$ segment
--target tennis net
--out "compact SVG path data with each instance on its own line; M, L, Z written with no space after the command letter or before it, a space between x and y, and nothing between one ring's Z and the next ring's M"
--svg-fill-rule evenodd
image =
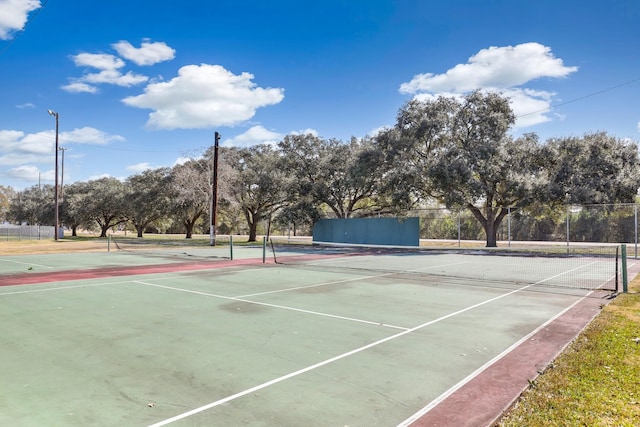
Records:
M140 256L171 258L227 259L230 258L229 242L220 242L215 246L211 246L209 238L194 238L190 239L160 236L156 236L148 238L126 237L121 236L117 237L110 236L108 242L108 251L128 253Z
M617 291L622 263L620 245L578 246L537 246L498 248L418 248L332 244L292 245L285 242L272 240L271 246L277 263L331 271L346 270L363 273L368 272L382 275L427 276L444 278L455 278L466 283L513 283L517 284L595 290Z

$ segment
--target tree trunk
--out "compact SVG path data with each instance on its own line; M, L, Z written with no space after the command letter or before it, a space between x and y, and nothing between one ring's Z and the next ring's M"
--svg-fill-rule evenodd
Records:
M485 225L486 241L486 247L497 247L497 228L494 220L487 220Z
M256 242L257 240L257 221L254 221L249 223L249 237L248 241L251 242Z
M244 213L247 224L249 227L249 237L248 242L255 242L257 239L257 232L258 218L255 212L250 209L245 208Z
M140 225L136 225L135 227L137 232L137 237L142 238L143 236L143 234L144 226Z
M496 214L497 207L484 207L487 214L486 218L478 208L472 205L468 205L468 207L476 218L482 225L486 235L486 247L497 247L497 231L503 219L508 213L508 208L500 208L499 214Z
M497 246L497 242L496 238L497 232L501 224L503 219L508 215L509 209L503 207L495 218L493 227L493 239L495 243L495 247Z
M186 234L185 238L187 239L191 239L192 237L193 229L195 225L195 221L184 220L183 223L184 227L185 225Z

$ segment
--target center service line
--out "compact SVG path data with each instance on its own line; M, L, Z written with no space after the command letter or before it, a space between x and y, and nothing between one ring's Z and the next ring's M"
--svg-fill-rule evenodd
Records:
M462 309L398 333L345 353L277 378L229 396L175 416L151 425L148 427L161 427L229 402L286 380L340 360L387 342L411 333L426 327L474 309L519 292L534 285L528 285Z

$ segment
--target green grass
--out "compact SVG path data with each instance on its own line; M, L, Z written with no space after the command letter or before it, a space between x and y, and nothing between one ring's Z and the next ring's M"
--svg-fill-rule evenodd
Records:
M541 376L531 382L530 388L500 422L500 426L536 427L561 426L626 426L640 426L640 277L630 284L630 293L621 295L611 302Z

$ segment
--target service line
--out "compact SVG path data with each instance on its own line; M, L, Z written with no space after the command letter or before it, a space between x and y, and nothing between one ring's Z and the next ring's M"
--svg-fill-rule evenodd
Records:
M521 291L534 285L527 285L517 289L472 305L409 329L403 331L350 351L290 373L221 399L161 421L151 425L148 427L161 427L229 402L281 382L338 361L392 340L396 339L419 330L426 327L461 314L487 304L506 297Z

